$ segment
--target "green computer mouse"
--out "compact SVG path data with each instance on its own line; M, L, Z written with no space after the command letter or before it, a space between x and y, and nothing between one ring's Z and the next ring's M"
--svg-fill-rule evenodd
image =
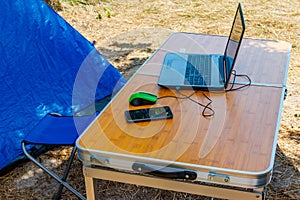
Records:
M149 92L139 91L134 93L130 96L129 101L130 105L137 106L146 105L150 105L155 104L157 100L157 96L156 95Z

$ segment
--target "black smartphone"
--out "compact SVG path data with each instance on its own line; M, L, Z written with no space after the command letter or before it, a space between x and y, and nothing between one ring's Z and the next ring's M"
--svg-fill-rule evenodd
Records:
M164 106L162 107L157 107L142 109L135 110L131 110L125 111L125 115L127 122L131 122L129 123L136 122L149 121L154 120L165 119L169 119L173 118L173 115L171 110L169 106Z

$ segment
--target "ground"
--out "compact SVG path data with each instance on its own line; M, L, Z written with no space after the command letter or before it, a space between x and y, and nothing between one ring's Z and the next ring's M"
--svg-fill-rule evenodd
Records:
M180 31L213 34L228 35L235 10L238 2L231 0L227 1L223 0L216 1L200 0L169 0L165 1L143 0L48 0L58 12L65 19L90 41L96 41L96 46L125 77L129 78L132 74L171 33ZM300 34L300 4L299 0L281 1L273 0L269 1L255 0L251 1L241 0L247 26L245 37L286 41L292 44L292 51L287 82L288 95L284 102L277 148L273 179L267 190L268 194L267 199L300 199L300 118L294 115L300 113L300 44L298 38ZM47 176L30 163L25 163L18 166L15 170L0 178L0 199L51 199L56 189L57 183ZM99 181L99 194L101 191L101 199L206 199L205 197L168 191L106 181ZM70 150L67 148L59 148L42 156L41 160L55 170L60 171L66 159L66 154ZM70 183L81 192L85 194L84 182L82 174L80 161L76 160L69 177ZM63 199L77 199L68 192L64 192ZM49 159L52 155L57 159Z

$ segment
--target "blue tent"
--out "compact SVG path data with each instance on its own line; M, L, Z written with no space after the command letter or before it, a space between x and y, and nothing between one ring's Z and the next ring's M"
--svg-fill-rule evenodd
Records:
M0 76L1 80L0 89L1 102L0 107L0 171L8 167L22 155L21 142L24 137L39 121L43 117L50 112L56 112L65 115L71 115L75 112L84 108L95 101L103 98L119 90L124 85L125 80L122 76L95 48L92 43L88 41L51 8L41 0L5 0L0 2Z

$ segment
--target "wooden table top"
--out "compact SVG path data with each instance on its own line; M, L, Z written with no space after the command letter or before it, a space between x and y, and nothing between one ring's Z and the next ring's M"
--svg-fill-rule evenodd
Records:
M212 107L215 112L214 117L206 118L201 115L203 108L187 99L164 98L159 100L155 105L151 105L135 107L129 105L128 100L132 93L138 91L145 91L154 93L159 97L171 95L176 96L182 96L177 91L159 87L157 83L158 77L165 53L171 51L180 51L200 53L206 52L222 53L222 48L217 48L226 44L226 37L183 33L177 33L172 35L160 48L138 71L111 103L77 141L78 149L88 149L92 151L99 151L124 155L131 155L146 158L150 158L211 167L252 172L261 172L267 170L273 163L280 120L283 97L289 59L290 45L284 42L248 39L244 40L238 57L236 71L249 75L255 84L241 90L225 93L204 92L212 99ZM135 123L127 123L124 114L125 110L162 106L169 105L174 115L173 119ZM201 91L197 91L192 98L204 104L209 103ZM187 95L192 94L193 90L182 90L181 92ZM207 44L208 48L201 48Z
M242 44L237 59L236 64L234 69L240 74L246 74L251 77L253 83L257 83L269 85L277 85L281 86L286 84L286 79L287 73L291 50L291 44L281 41L267 40L251 39L247 39L243 39ZM228 37L213 35L206 35L186 33L176 33L167 39L167 40L139 71L139 73L147 73L159 75L164 56L166 52L180 52L204 54L224 54L226 44Z

